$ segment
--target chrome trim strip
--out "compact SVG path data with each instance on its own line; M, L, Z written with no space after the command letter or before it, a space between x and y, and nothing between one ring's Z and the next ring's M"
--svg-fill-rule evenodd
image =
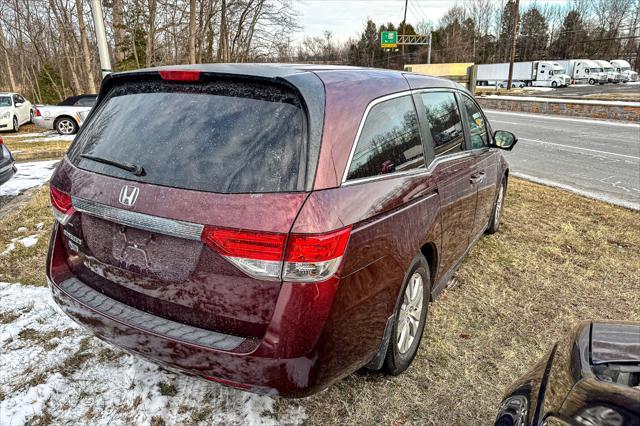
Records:
M76 211L127 226L148 231L191 240L200 240L204 226L200 224L159 217L121 209L84 199L72 197L72 202Z
M415 169L404 171L387 174L373 176L369 177L350 180L342 183L341 187L346 187L357 184L405 176L420 176L430 174L437 165L444 162L469 157L476 154L478 150L467 150L444 156L435 158L427 167L422 166L422 167Z
M75 300L100 314L126 325L135 328L163 337L208 348L223 350L234 350L247 339L237 336L229 335L184 324L147 313L108 297L90 287L78 279L74 277L68 279L57 285L62 291Z

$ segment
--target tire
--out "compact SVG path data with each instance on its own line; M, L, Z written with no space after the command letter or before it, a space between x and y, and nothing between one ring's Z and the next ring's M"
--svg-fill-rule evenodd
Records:
M596 83L594 79L589 79L588 83L591 85L595 85Z
M78 129L78 125L74 119L67 117L62 117L57 119L54 123L54 128L58 134L63 135L71 135L77 133Z
M15 117L14 115L13 120L13 127L12 129L14 133L17 133L19 130L19 126L20 128L19 122L16 115Z
M487 234L494 234L499 230L501 217L504 207L504 200L506 193L507 183L507 179L505 175L502 180L496 197L496 201L491 215L489 224L486 231Z
M398 375L409 367L417 353L423 333L427 317L431 286L429 266L426 260L422 254L418 254L413 260L405 277L396 306L395 319L392 329L384 365L385 372L391 375ZM407 311L413 314L407 315Z
M557 82L553 81L552 80L551 86L552 88L556 88L557 86Z

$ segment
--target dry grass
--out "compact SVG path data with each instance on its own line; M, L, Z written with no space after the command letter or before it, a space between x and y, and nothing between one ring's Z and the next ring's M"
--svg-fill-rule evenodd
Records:
M456 275L459 285L446 291L431 306L426 334L414 363L405 374L393 378L363 373L354 374L317 396L297 403L305 406L309 424L385 424L410 422L417 424L492 424L502 393L516 379L530 368L563 335L584 319L640 319L640 214L513 178L510 186L502 228L498 234L481 238Z
M63 157L67 150L71 142L69 141L53 141L33 142L34 139L26 138L16 138L18 139L4 140L6 145L12 153L16 161L27 161L36 160L55 159Z
M631 211L517 179L511 180L501 231L496 235L482 237L456 274L457 286L447 290L431 305L427 330L418 355L408 371L397 377L366 373L353 374L320 394L304 400L277 400L278 409L299 405L304 407L310 424L404 424L488 424L492 422L502 395L507 386L526 371L564 334L582 319L640 319L638 296L640 289L640 213ZM43 284L48 231L52 222L48 208L47 189L43 189L19 211L0 221L0 249L14 236L18 226L34 227L37 222L45 221L46 229L35 247L0 258L0 280Z
M25 247L19 243L15 244L15 249L4 255L0 255L0 281L39 285L46 285L46 279L44 267L45 263L51 227L53 223L53 218L50 210L49 197L49 191L47 186L42 186L35 194L31 200L15 210L0 218L0 254L4 251L12 239L35 235L39 236L37 243L31 247ZM36 226L40 223L44 223L44 227L40 232ZM26 232L19 233L17 229L21 227L27 228Z

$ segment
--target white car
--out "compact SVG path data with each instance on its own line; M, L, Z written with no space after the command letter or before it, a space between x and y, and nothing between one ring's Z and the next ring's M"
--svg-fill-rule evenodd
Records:
M515 88L522 88L526 87L526 83L521 81L515 80L513 80L512 83L512 87ZM501 88L506 88L508 84L508 81L502 81L504 82L501 82L497 85Z
M96 95L82 95L78 96L72 96L55 106L38 106L35 112L34 123L39 127L46 129L53 129L62 135L71 135L77 132L84 119L95 103L96 99Z
M6 92L0 92L0 131L10 130L16 132L18 131L20 126L31 122L34 115L34 109L32 104L22 96L16 93Z

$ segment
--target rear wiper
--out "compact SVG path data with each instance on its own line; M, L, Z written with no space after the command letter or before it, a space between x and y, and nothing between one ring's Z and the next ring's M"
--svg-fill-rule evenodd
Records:
M90 155L86 154L80 154L80 157L95 161L101 163L113 166L130 172L137 176L144 176L145 172L143 167L139 165L125 162L120 162L97 156Z

